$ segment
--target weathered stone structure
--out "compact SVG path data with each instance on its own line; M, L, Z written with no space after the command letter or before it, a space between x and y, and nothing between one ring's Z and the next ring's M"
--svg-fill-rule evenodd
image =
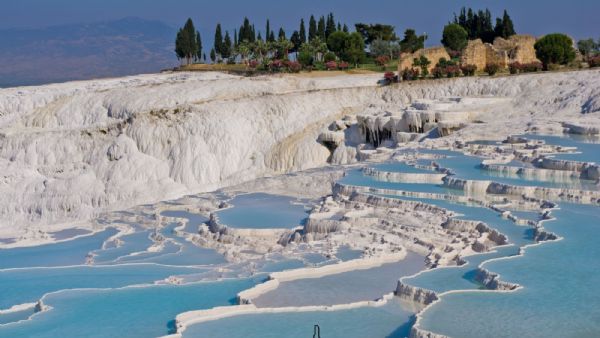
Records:
M450 59L450 55L449 55L444 47L436 47L426 48L418 50L414 53L402 54L398 66L398 70L401 71L405 69L413 68L413 60L422 56L425 56L432 63L427 67L430 72L436 65L440 58Z
M467 46L463 52L460 60L462 65L472 64L476 66L478 71L482 71L488 63L495 63L505 68L512 62L526 63L537 62L539 61L536 57L534 46L536 38L530 35L515 35L505 39L498 37L495 39L493 44L483 43L481 39L470 40ZM442 46L422 49L410 54L405 54L401 55L398 67L398 72L412 67L414 58L418 58L423 55L428 58L431 63L428 68L430 73L441 57L449 60L450 56Z
M536 41L535 37L528 35L515 35L505 39L498 37L495 39L493 44L483 43L480 39L470 40L461 57L461 64L471 64L476 65L478 70L483 70L488 63L495 63L505 68L512 62L529 63L539 61L536 57L535 52L534 45Z

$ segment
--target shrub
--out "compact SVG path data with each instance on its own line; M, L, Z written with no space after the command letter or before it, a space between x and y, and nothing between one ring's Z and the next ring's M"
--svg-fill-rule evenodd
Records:
M401 76L403 80L408 81L414 80L418 79L419 75L419 71L418 69L414 69L408 68L403 70Z
M461 69L459 66L455 65L447 65L445 69L446 76L449 78L455 77L459 77L461 73Z
M508 65L510 74L516 74L522 71L522 67L521 63L517 62L513 62Z
M299 62L295 61L287 61L286 64L287 67L289 72L294 73L298 73L302 69L302 65Z
M332 52L327 52L324 56L324 61L326 62L335 61L336 59L336 55Z
M536 55L539 60L541 60L547 70L550 64L560 64L565 65L574 60L575 56L575 51L573 47L573 41L567 35L556 33L554 34L549 34L539 39L535 44Z
M547 70L552 71L556 71L560 69L560 65L559 64L551 63L546 66L546 68Z
M465 76L474 76L477 69L477 66L472 64L466 64L468 65L463 65L461 68L462 74Z
M537 72L542 70L543 68L543 67L542 63L538 62L530 62L532 63L522 64L521 67L522 67L522 71L527 72Z
M379 66L385 67L386 65L390 60L389 56L385 55L380 55L382 56L378 56L375 60L375 63Z
M335 61L330 61L325 63L325 66L327 70L334 70L338 68L337 62Z
M588 63L590 68L599 67L600 67L600 55L596 55L598 56L591 57L589 58Z
M443 35L442 42L445 47L451 50L456 51L461 51L467 46L468 40L467 42L468 35L465 29L459 25L453 23L445 26L443 31Z
M300 51L297 58L301 65L305 67L312 66L314 61L313 57L310 52L306 51Z
M339 63L338 66L340 70L347 70L349 68L349 64L350 63L343 61Z
M272 60L268 65L269 70L274 71L280 71L284 66L284 62L281 60Z
M445 72L443 68L439 66L437 66L433 68L431 72L433 77L436 78L441 78L445 76Z
M385 81L389 84L390 83L397 82L397 78L394 73L395 72L385 72L384 77Z
M495 63L487 63L484 70L489 76L494 76L500 69L500 65L499 65Z
M256 60L250 60L248 64L249 67L253 69L255 69L259 66L259 62Z

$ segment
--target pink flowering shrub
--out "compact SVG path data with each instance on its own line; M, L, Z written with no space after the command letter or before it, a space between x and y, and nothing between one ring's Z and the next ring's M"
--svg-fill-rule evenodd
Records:
M330 61L325 64L325 65L328 71L329 70L334 70L338 68L338 65L336 61Z

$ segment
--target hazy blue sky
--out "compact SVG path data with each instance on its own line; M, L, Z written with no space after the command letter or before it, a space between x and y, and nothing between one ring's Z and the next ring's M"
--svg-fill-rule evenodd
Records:
M498 1L410 0L301 0L297 1L233 0L206 1L201 0L1 0L0 13L0 28L25 27L39 27L69 23L80 23L109 20L130 16L160 20L173 26L180 26L189 15L193 18L205 41L211 43L214 27L217 21L223 23L223 28L231 30L239 26L244 15L257 24L257 29L264 30L265 19L269 17L274 28L283 26L289 34L291 30L297 28L300 16L306 18L312 13L319 15L334 12L337 20L351 24L359 21L368 22L383 22L395 25L399 33L408 27L430 34L429 45L438 43L443 25L463 6L478 8L489 7L494 16L499 16L504 8L508 9L515 23L517 31L537 35L558 31L567 33L577 39L591 36L600 37L600 0L545 0L541 1L519 0Z

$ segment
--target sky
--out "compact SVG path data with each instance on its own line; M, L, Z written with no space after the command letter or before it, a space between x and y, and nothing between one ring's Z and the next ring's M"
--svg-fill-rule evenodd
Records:
M518 33L526 33L538 36L554 32L564 32L577 39L591 37L600 38L600 0L547 0L541 1L521 0L493 1L489 0L471 1L439 0L303 0L297 1L233 0L206 1L202 0L0 0L0 28L37 28L56 25L105 21L131 16L162 21L174 27L182 26L188 16L193 19L206 44L211 44L215 26L218 21L233 34L233 29L239 27L245 15L263 32L266 18L270 18L272 28L277 31L282 25L288 34L297 29L301 16L307 21L310 14L321 15L333 12L337 21L346 22L351 29L356 22L380 22L394 25L400 34L407 28L413 28L419 33L428 33L427 45L439 44L442 28L463 5L477 9L490 8L494 17L502 15L502 10L507 9L513 20Z

